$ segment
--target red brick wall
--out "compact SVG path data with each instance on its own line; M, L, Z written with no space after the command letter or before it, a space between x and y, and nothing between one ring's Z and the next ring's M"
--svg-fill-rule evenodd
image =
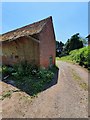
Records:
M27 60L29 63L33 62L35 64L39 65L39 43L37 43L34 41L28 38L23 37L21 38L20 38L16 40L9 42L3 43L2 46L2 51L3 55L2 58L2 62L3 64L12 65L19 62Z
M55 56L56 56L55 52L56 54L55 49L56 49L55 46L56 48L55 42L56 44L55 40L54 29L53 28L52 19L49 19L47 23L44 27L40 34L39 39L40 37L40 65L46 67L48 67L50 64L49 59L51 55L53 58L53 64L55 64Z
M11 42L6 42L2 43L2 64L11 65L16 62L17 62L14 58L13 60L13 55L17 55L17 51L15 41Z

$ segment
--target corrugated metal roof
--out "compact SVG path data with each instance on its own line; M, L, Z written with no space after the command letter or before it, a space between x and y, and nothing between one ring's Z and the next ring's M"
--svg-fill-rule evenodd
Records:
M32 35L39 33L40 33L41 29L42 30L46 23L48 19L52 19L51 16L47 18L38 22L36 22L32 24L30 24L28 25L17 29L3 34L1 35L0 36L0 41L13 40L17 39L17 38L25 36Z

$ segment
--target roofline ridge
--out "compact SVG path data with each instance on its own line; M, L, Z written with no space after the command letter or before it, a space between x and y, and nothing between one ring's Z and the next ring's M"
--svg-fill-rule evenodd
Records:
M46 21L49 19L52 19L52 16L50 16L48 17L43 19L36 22L34 22L30 24L25 25L25 26L14 29L5 33L1 34L2 37L4 35L7 34L18 31L19 30L27 27L32 25L37 24L41 22Z

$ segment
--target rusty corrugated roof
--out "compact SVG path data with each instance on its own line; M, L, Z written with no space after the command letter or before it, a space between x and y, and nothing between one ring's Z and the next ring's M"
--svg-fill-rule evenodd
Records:
M51 16L47 18L38 22L34 22L36 23L30 24L28 25L17 29L3 34L1 35L0 36L0 41L13 40L14 40L20 37L24 36L33 35L38 33L42 30L46 23L48 19L52 19Z

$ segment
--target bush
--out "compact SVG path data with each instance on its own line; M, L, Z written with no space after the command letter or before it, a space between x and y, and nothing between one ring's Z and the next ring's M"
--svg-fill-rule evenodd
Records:
M53 75L53 72L51 70L47 69L40 68L37 73L37 77L39 78L48 79L52 79Z
M16 72L12 73L12 76L15 81L16 86L24 91L25 91L30 94L33 95L37 94L37 93L42 91L47 84L51 82L53 77L56 70L56 67L54 66L51 68L47 69L43 68L39 68L35 65L28 64L27 62L23 62L23 63L15 65L14 67L14 71Z
M11 73L15 71L14 70L13 68L9 66L10 67L6 66L3 66L1 67L2 77L9 75L13 74Z
M14 67L15 73L12 73L12 74L15 78L16 79L21 79L25 76L29 77L30 76L36 76L38 69L39 68L35 65L28 64L25 60L25 62L22 62L19 64L14 65Z
M27 62L23 62L20 64L18 64L14 66L14 70L15 72L11 74L17 79L20 79L24 77L24 76L31 77L35 77L41 79L52 79L54 73L53 72L55 67L54 67L51 69L39 68L35 65L28 64Z
M90 69L90 47L86 46L88 47L82 47L84 48L74 50L70 52L68 56L60 58L63 60L63 59L66 60L74 61L79 64L79 65L84 66L89 69Z

